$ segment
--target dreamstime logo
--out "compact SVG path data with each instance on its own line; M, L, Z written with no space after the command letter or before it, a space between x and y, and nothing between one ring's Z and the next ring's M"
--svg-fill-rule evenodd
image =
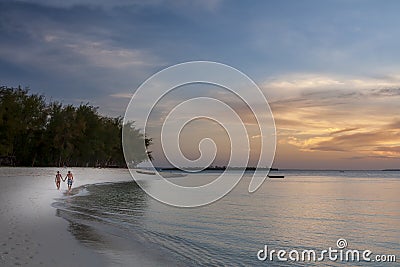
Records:
M347 241L346 239L341 238L337 240L337 246L339 249L343 249L347 247L348 246Z
M268 245L264 245L264 248L258 251L257 258L260 261L301 262L321 262L327 260L335 262L337 261L344 262L374 262L385 263L396 262L396 255L392 254L376 254L375 256L371 250L365 250L349 249L347 239L339 238L336 243L337 248L328 247L328 249L320 250L309 249L303 250L291 249L293 250L275 249L270 249Z
M122 141L125 159L132 176L141 188L152 197L166 204L181 207L197 207L211 203L221 198L231 191L243 176L245 170L249 163L250 153L250 140L245 121L228 102L209 95L187 98L173 107L167 114L161 112L157 113L157 105L175 89L193 85L208 85L220 88L239 99L250 110L258 128L259 150L257 164L248 188L249 192L254 192L261 186L268 174L274 158L276 142L276 133L274 119L267 100L262 92L254 82L246 75L234 68L220 63L204 61L195 61L175 65L167 68L155 74L145 81L135 92L128 106L124 117ZM188 124L198 119L206 119L218 124L226 132L230 142L230 154L228 166L239 166L243 167L233 172L223 171L217 178L208 184L192 187L175 184L170 180L165 178L152 166L153 171L157 174L145 179L139 179L132 164L135 147L126 132L133 122L138 129L142 130L145 135L150 137L150 128L154 127L154 122L149 119L153 116L157 118L161 128L159 140L165 157L171 165L179 169L190 172L203 170L211 165L215 159L217 152L216 143L210 138L203 138L198 145L200 156L196 159L192 160L186 157L180 147L180 137L183 130ZM148 186L148 179L155 181L152 185Z

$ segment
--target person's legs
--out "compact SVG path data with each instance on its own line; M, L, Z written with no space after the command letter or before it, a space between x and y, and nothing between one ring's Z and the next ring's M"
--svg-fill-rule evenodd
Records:
M68 190L70 191L72 187L72 181L70 180L68 180Z

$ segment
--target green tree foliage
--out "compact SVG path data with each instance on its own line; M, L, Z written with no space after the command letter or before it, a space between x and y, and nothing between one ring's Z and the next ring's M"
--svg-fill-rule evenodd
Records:
M123 134L125 149L125 156L127 161L130 166L135 166L143 160L143 158L147 158L146 150L140 149L144 147L144 142L143 144L144 136L140 131L134 127L134 123L132 122L126 124L123 128ZM145 142L146 146L150 145L151 139L146 139Z
M122 128L126 129L125 136L136 148L130 152L130 164L136 165L152 156L145 148L151 144L151 139L144 138L143 134L130 123L128 127L122 127L122 119L105 117L98 114L97 108L88 104L82 104L78 107L71 105L63 105L57 102L46 103L44 95L30 94L28 89L3 87L0 90L0 155L1 159L12 158L14 165L21 166L115 166L122 167L126 166L122 150Z

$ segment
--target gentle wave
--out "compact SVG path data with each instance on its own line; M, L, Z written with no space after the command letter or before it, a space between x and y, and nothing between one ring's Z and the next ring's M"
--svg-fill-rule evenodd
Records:
M249 179L245 179L233 191L220 201L202 208L192 209L180 209L164 205L147 196L134 182L102 183L78 188L76 192L84 192L68 198L59 199L54 205L58 210L58 215L68 220L71 224L82 225L96 229L97 234L85 238L84 242L88 244L99 243L103 233L110 232L128 242L138 243L149 249L148 257L154 257L155 253L164 260L168 259L185 266L289 266L318 265L317 263L285 262L259 262L255 254L266 244L276 249L324 249L335 246L336 239L343 237L347 239L353 248L369 249L377 253L395 253L399 250L400 230L398 226L400 222L400 195L400 180L396 173L385 174L385 177L377 177L377 171L346 174L341 172L342 177L332 176L332 171L310 177L300 172L279 181L266 182L259 191L253 194L246 193ZM341 262L324 262L325 266L341 266ZM79 240L82 233L71 231ZM363 263L353 263L354 266L363 266Z

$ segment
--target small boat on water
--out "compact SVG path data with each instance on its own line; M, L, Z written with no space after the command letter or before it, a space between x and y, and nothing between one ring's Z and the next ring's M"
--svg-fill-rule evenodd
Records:
M268 178L281 178L279 179L285 178L285 176L281 174L274 174L276 175L272 174L268 174ZM277 168L270 168L270 172L277 172L280 170Z
M285 178L285 176L283 175L268 175L268 178Z
M135 170L137 173L142 174L151 175L155 175L156 173L151 171L141 170Z
M185 173L167 172L165 172L159 171L158 174L165 178L173 178L184 177L188 175ZM157 173L153 171L138 169L137 168L136 173L148 175L156 175Z

